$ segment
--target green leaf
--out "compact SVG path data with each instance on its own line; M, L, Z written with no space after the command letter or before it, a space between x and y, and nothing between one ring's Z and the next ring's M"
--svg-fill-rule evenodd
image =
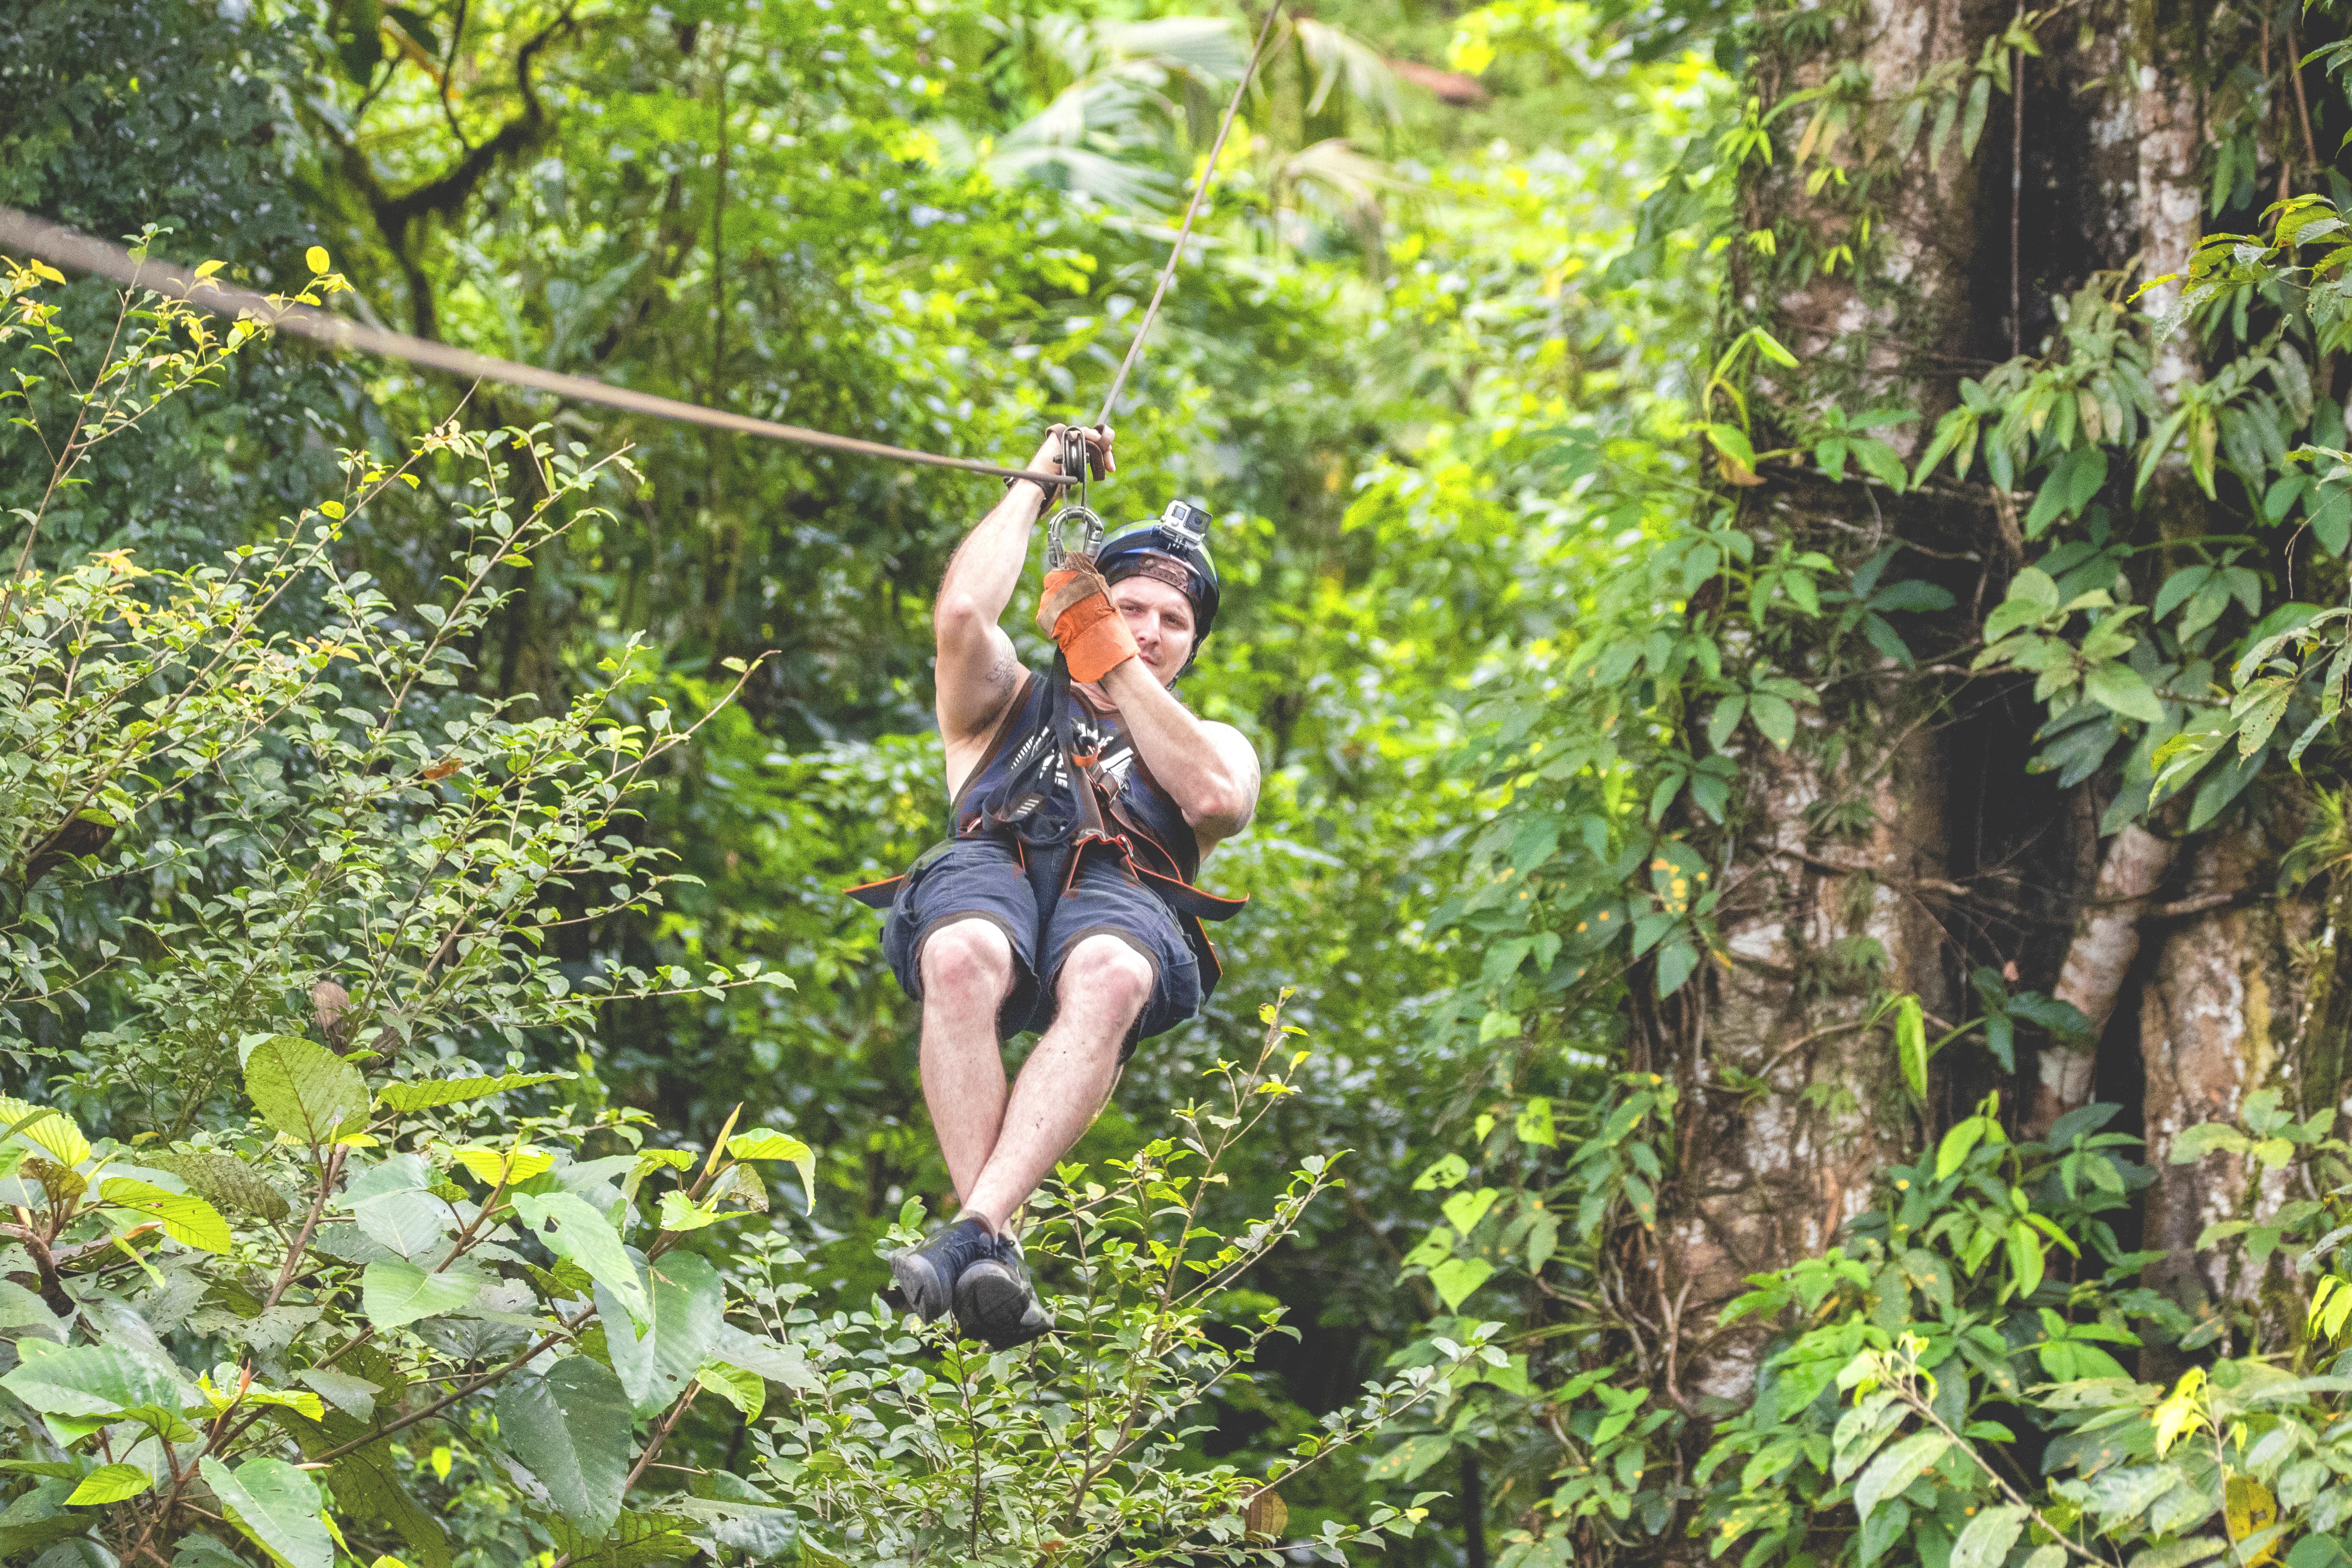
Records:
M1747 699L1740 694L1721 699L1712 711L1706 731L1710 749L1720 751L1728 743L1747 709Z
M508 1383L494 1404L501 1441L545 1488L555 1510L582 1535L600 1541L618 1519L633 1445L632 1413L619 1377L589 1356L575 1355L561 1361L545 1377Z
M2251 1142L2234 1126L2221 1121L2195 1124L2184 1130L2173 1138L2169 1156L2170 1163L2176 1164L2191 1163L2216 1150L2242 1152L2251 1148Z
M695 1378L701 1385L720 1397L744 1415L747 1421L756 1421L763 1409L765 1397L765 1380L758 1373L719 1361L706 1361L696 1370Z
M1991 78L1979 74L1975 79L1969 92L1962 116L1960 144L1963 160L1972 159L1989 112Z
M2124 716L2152 723L2162 721L2165 716L2162 702L2136 669L2118 661L2095 665L2084 676L2084 692L2094 700Z
M325 1368L311 1368L299 1371L295 1375L336 1407L362 1421L373 1419L379 1384L362 1378Z
M149 1362L108 1345L76 1345L26 1360L0 1381L0 1384L36 1411L68 1416L100 1415L144 1405L177 1412L194 1400L193 1391L184 1387Z
M169 1237L185 1246L218 1254L227 1254L234 1240L226 1219L201 1197L186 1194L174 1194L148 1183L118 1176L101 1181L100 1196L104 1201L145 1215L159 1222Z
M1409 1483L1444 1458L1454 1449L1453 1438L1444 1433L1413 1435L1381 1455L1367 1457L1366 1479L1373 1481Z
M1748 328L1748 333L1761 356L1769 362L1788 370L1799 367L1800 361L1767 330L1760 326Z
M395 1329L422 1319L454 1311L470 1303L486 1281L476 1272L456 1268L435 1274L407 1260L380 1260L367 1263L362 1277L362 1312L380 1330Z
M1460 1153L1447 1153L1433 1163L1418 1176L1412 1184L1412 1191L1428 1191L1455 1186L1469 1174L1468 1162Z
M280 1035L257 1045L245 1063L245 1086L259 1114L273 1129L315 1147L363 1126L371 1099L358 1069L321 1047L298 1036Z
M404 1113L485 1098L514 1089L569 1078L573 1075L550 1072L441 1079L419 1079L388 1084L378 1093L377 1100L389 1109Z
M1439 1265L1430 1271L1429 1279L1448 1310L1457 1310L1465 1300L1492 1277L1496 1270L1494 1265L1483 1259L1456 1258Z
M1685 938L1679 936L1659 947L1656 961L1656 994L1661 998L1673 994L1686 982L1700 962L1701 950Z
M113 1462L89 1472L65 1500L68 1505L86 1506L110 1504L140 1495L151 1488L153 1479L139 1466Z
M1793 742L1797 718L1792 705L1782 697L1759 691L1749 694L1748 713L1759 731L1778 748L1784 750ZM1790 583L1800 580L1792 577Z
M245 1460L234 1469L210 1456L200 1460L202 1472L230 1521L277 1560L293 1568L332 1568L334 1544L320 1516L322 1502L318 1489L306 1473L283 1459L264 1456Z
M613 1226L586 1201L570 1193L559 1192L541 1195L516 1192L511 1199L519 1220L548 1248L579 1266L616 1298L629 1317L643 1324L647 1319L650 1306L634 1264Z
M612 1293L599 1281L597 1300L605 1327L610 1361L636 1415L651 1415L668 1406L680 1394L716 1344L724 1310L724 1287L709 1263L695 1254L673 1251L647 1267L652 1276L651 1320L640 1336Z
M1986 1507L1971 1520L1954 1544L1948 1568L2000 1568L2023 1526L2027 1510L2017 1504Z
M89 1142L73 1120L53 1106L37 1106L13 1097L0 1096L0 1138L12 1137L40 1148L56 1163L70 1167L78 1164L91 1152Z
M673 1189L663 1194L658 1207L658 1225L662 1230L684 1233L699 1229L726 1219L742 1217L748 1210L700 1206L690 1200L683 1190Z
M1454 1194L1442 1205L1442 1211L1449 1223L1456 1232L1465 1237L1492 1208L1500 1194L1496 1188L1483 1187L1475 1191L1465 1189Z
M1928 1058L1922 1006L1916 995L1906 995L1901 999L1897 1008L1895 1033L1899 1063L1905 1080L1916 1098L1927 1099Z
M1960 1168L1984 1134L1983 1118L1970 1117L1955 1125L1944 1137L1939 1146L1936 1164L1936 1178L1939 1181L1946 1179Z
M1863 1473L1854 1484L1853 1503L1859 1516L1864 1521L1884 1500L1904 1490L1948 1447L1951 1440L1939 1431L1915 1433L1879 1455Z
M2044 1248L2033 1227L2021 1220L2012 1222L2006 1230L2003 1242L2019 1296L2030 1296L2042 1280L2045 1268Z

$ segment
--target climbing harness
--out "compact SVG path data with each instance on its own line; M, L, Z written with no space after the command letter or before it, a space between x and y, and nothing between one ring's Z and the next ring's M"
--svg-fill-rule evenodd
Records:
M1050 489L1061 475L941 455L736 414L503 360L364 323L305 305L275 303L265 296L149 258L135 257L123 247L5 205L0 205L0 252L28 255L176 299L217 316L247 318L338 350L363 352L467 377L544 392L570 400L859 456L1037 481ZM1094 425L1103 426L1109 418L1180 262L1237 110L1252 82L1281 5L1275 0L1261 25L1255 47L1223 116L1209 157L1194 184L1176 240Z

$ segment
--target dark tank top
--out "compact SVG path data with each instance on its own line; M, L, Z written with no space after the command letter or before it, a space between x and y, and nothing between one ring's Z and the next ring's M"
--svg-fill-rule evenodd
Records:
M1000 784L1039 763L1031 797L1005 804L1002 814L1013 823L1040 810L1070 808L1081 785L1063 759L1047 714L1051 677L1029 670L1018 696L998 725L982 762L958 791L950 812L954 831L960 837L982 828L974 804L988 800ZM1097 714L1073 694L1071 700L1075 752L1094 757L1093 773L1110 795L1110 812L1119 825L1139 829L1174 862L1178 876L1189 882L1198 873L1199 842L1181 809L1144 764L1115 712Z

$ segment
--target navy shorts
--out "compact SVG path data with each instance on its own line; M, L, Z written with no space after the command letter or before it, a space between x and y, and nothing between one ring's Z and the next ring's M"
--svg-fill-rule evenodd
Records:
M1195 1015L1202 999L1198 963L1171 912L1158 896L1131 879L1116 855L1100 849L1085 855L1077 879L1062 893L1042 931L1034 893L1013 847L1003 841L978 837L955 840L913 870L888 910L882 949L903 989L913 999L921 1000L920 955L930 934L941 925L965 918L983 919L1005 933L1015 957L1015 983L997 1021L1000 1038L1048 1026L1055 1010L1055 991L1063 964L1076 943L1091 935L1108 933L1149 959L1155 973L1151 994L1122 1047L1122 1061L1139 1040L1164 1032Z

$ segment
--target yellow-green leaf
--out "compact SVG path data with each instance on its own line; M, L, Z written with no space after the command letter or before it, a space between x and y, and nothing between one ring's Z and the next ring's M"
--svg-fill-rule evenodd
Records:
M224 1255L232 1249L232 1235L224 1216L203 1198L191 1194L174 1194L148 1183L121 1176L102 1181L100 1196L106 1202L142 1214L159 1222L169 1237L185 1246Z
M68 1505L91 1506L118 1502L147 1491L152 1484L151 1477L141 1468L126 1463L114 1463L103 1466L89 1473L65 1500Z
M731 1137L727 1142L727 1152L737 1160L778 1160L793 1163L798 1171L803 1185L806 1208L813 1213L814 1162L812 1150L801 1140L772 1130L757 1129Z
M11 1135L39 1147L59 1163L71 1167L88 1157L91 1150L88 1139L73 1121L55 1107L37 1106L14 1097L0 1096L0 1139Z

